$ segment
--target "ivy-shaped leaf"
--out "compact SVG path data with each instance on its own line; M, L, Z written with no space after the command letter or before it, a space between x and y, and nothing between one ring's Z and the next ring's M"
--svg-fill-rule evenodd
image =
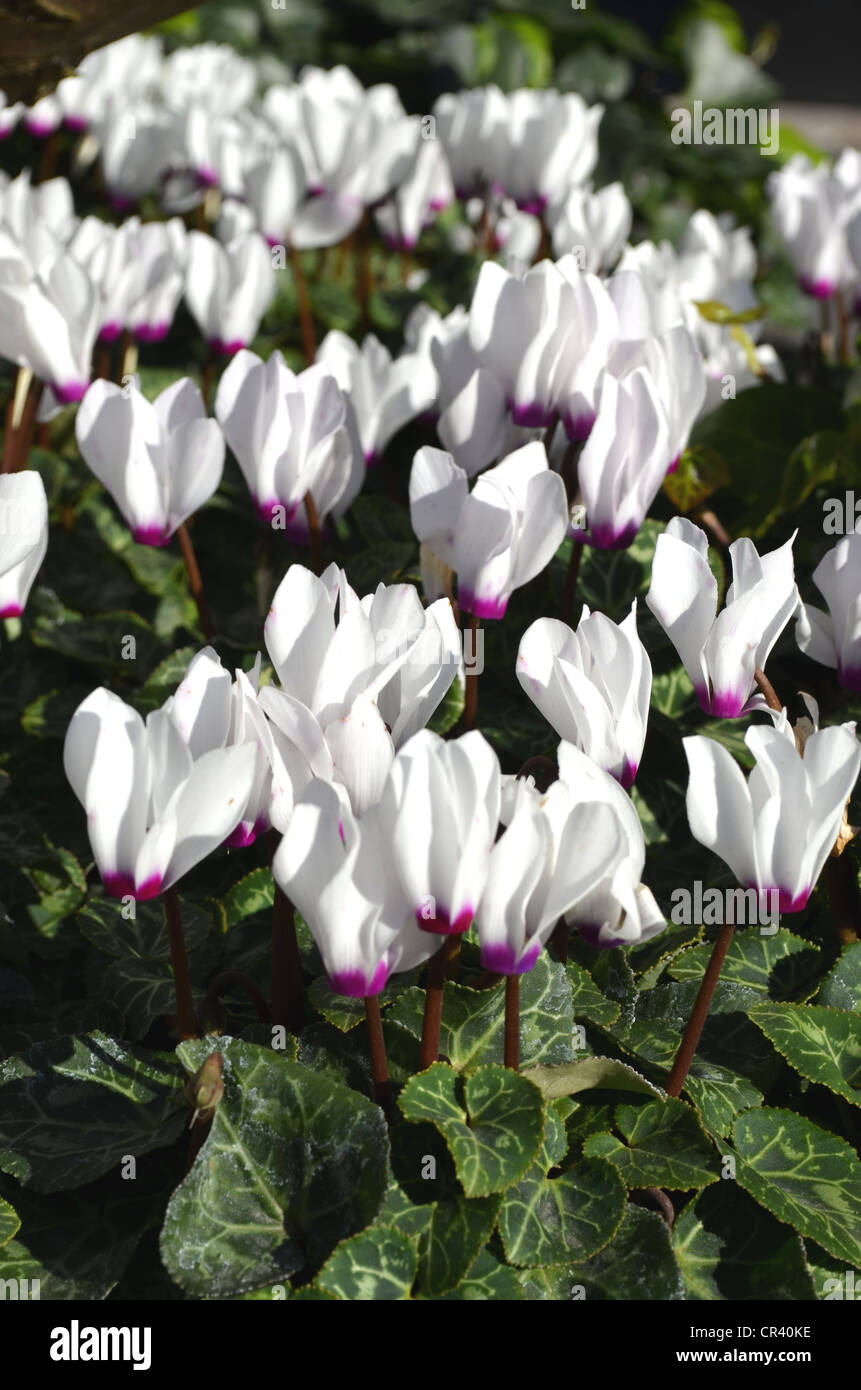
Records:
M861 1290L857 1270L843 1260L836 1259L810 1239L801 1242L804 1251L806 1268L817 1299L824 1301L859 1301Z
M812 1297L811 1280L805 1265L803 1244L798 1234L749 1197L729 1178L697 1196L677 1217L673 1229L673 1244L689 1297L698 1300L803 1300Z
M20 1220L14 1208L0 1197L0 1246L5 1245L16 1233L20 1228Z
M409 1081L399 1096L399 1107L410 1122L431 1121L444 1136L466 1196L475 1197L503 1191L523 1175L537 1155L543 1132L543 1104L540 1091L520 1074L498 1066L485 1066L462 1081L463 1103L458 1099L458 1076L452 1068L438 1062Z
M518 1275L525 1297L534 1301L587 1301L644 1300L666 1301L683 1299L684 1291L679 1269L673 1256L667 1224L662 1217L629 1203L613 1240L589 1260L564 1266L523 1269Z
M546 952L540 955L534 968L522 977L520 998L521 1064L524 1068L541 1063L551 1064L568 1061L574 1058L571 989L563 965L550 959ZM449 982L445 988L439 1050L457 1070L470 1071L483 1064L502 1062L504 1054L504 1014L501 984L486 990L476 990ZM421 1038L425 996L423 990L416 988L406 991L387 1011L387 1018L403 1025L417 1039Z
M412 1242L403 1234L391 1227L375 1225L343 1241L338 1245L317 1275L315 1283L318 1287L342 1300L357 1301L400 1301L409 1299L417 1268L417 1252Z
M499 1193L485 1197L468 1198L458 1195L452 1198L439 1200L433 1204L431 1218L419 1241L419 1289L425 1296L440 1296L454 1289L466 1276L478 1254L489 1238L495 1224L501 1200Z
M857 1266L861 1261L861 1162L846 1142L812 1123L807 1118L784 1109L763 1108L740 1115L733 1126L733 1137L738 1156L737 1181L758 1201L781 1220L795 1227L802 1235L811 1237L830 1253Z
M183 1074L175 1059L119 1043L100 1032L62 1037L0 1064L0 1167L25 1184L45 1193L77 1187L110 1171L127 1154L140 1155L173 1143L186 1125L188 1114L183 1095Z
M786 1000L808 997L815 987L811 982L816 972L820 952L818 947L782 928L772 935L762 935L758 928L736 930L721 971L721 979L757 989L766 997L777 1000ZM668 971L675 980L701 980L712 951L711 942L688 949L675 958Z
M574 1284L584 1287L586 1300L618 1300L679 1301L685 1297L681 1272L674 1255L669 1227L663 1216L630 1203L626 1207L623 1221L612 1241L588 1261L570 1267L568 1272Z
M572 1009L575 1018L583 1018L600 1026L609 1027L619 1018L621 1004L606 997L597 986L588 971L570 959L565 965L566 972L572 991Z
M27 1281L26 1291L20 1288L21 1297L57 1301L95 1301L105 1299L120 1281L145 1231L157 1221L166 1194L149 1182L141 1164L136 1181L124 1181L118 1172L75 1191L48 1195L19 1190L13 1195L22 1226L15 1236L0 1246L0 1281Z
M223 903L228 928L235 925L258 912L265 911L272 908L274 903L274 883L271 872L268 868L260 867L247 874L233 885L225 897Z
M591 1135L584 1144L585 1156L606 1158L618 1168L628 1187L641 1188L652 1186L681 1190L706 1186L720 1178L720 1165L718 1156L699 1124L693 1111L679 1099L669 1098L646 1103L641 1106L619 1105L615 1117L615 1126L624 1137L624 1143L611 1133Z
M325 976L320 976L311 982L307 994L309 1002L330 1024L342 1032L347 1033L365 1020L364 1000L351 998L332 991ZM379 1000L381 1009L385 1009L410 988L414 988L421 969L416 969L392 976Z
M282 1057L273 1050L222 1036L217 1043L223 1058L224 1094L216 1107L208 1135L192 1167L168 1204L161 1236L162 1258L173 1280L194 1297L223 1297L257 1288L325 1260L339 1241L365 1227L375 1216L385 1194L388 1143L382 1111L365 1098ZM212 1051L212 1039L180 1044L179 1056L192 1074Z
M750 1016L794 1069L809 1080L827 1087L855 1105L861 1105L861 1017L848 1011L815 1005L764 1003L750 1010Z
M839 959L823 982L816 1002L824 1006L861 1012L861 942L854 942L845 947Z
M81 934L98 950L117 959L170 961L170 940L163 902L159 900L136 902L133 917L120 900L92 893L76 915ZM179 903L186 949L190 955L198 948L210 933L212 924L208 909L180 897Z
M463 1279L449 1292L438 1297L443 1301L519 1301L524 1299L516 1272L496 1259L486 1249L481 1251Z
M518 1266L550 1266L589 1258L610 1241L621 1223L625 1211L626 1189L617 1169L603 1160L587 1158L556 1177L548 1178L540 1164L534 1165L522 1180L505 1194L498 1218L499 1229L508 1262Z

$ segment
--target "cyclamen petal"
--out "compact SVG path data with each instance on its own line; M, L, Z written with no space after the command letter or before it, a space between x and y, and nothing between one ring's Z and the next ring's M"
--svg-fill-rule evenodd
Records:
M379 805L380 826L393 849L398 874L419 928L430 934L461 934L469 928L487 879L489 858L499 820L500 780L498 758L477 730L447 742L424 729L408 741L394 757Z
M700 735L683 740L690 771L687 799L688 818L693 836L727 862L741 886L756 888L761 895L776 891L782 913L802 910L838 837L845 807L861 768L861 747L856 739L854 723L810 733L800 755L790 729L751 728L744 739L757 760L747 782L727 749Z
M0 619L18 617L23 614L30 590L47 552L48 540L48 506L43 480L37 472L29 470L20 473L0 475Z
M76 416L76 436L82 456L116 502L136 540L142 544L165 545L181 523L212 496L220 482L224 458L224 441L217 423L207 418L200 391L186 378L167 388L153 405L143 397L135 380L122 387L101 379L92 384Z
M813 581L827 602L829 612L825 614L810 605L800 605L796 626L796 639L800 648L815 660L835 668L841 685L852 692L861 693L861 533L856 531L840 539L819 563L813 574Z
M412 523L419 540L458 574L458 598L462 608L483 618L502 618L512 591L536 576L549 562L564 537L568 516L563 479L550 471L543 445L533 442L509 455L499 465L482 473L470 494L466 474L445 451L425 448L416 453L410 480L410 510Z
M555 619L538 619L522 637L517 659L517 676L521 685L560 737L578 746L625 787L632 785L640 760L645 740L651 689L651 667L646 651L636 634L636 600L631 613L618 627L602 614L591 614L585 605L577 632Z
M230 835L242 817L254 780L256 748L250 743L206 753L195 762L190 757L179 777L174 756L158 762L141 717L114 694L99 688L80 705L69 723L64 748L64 766L71 785L86 811L91 848L107 891L116 896L127 894L146 900L169 887Z
M222 376L215 402L215 414L241 467L259 515L271 526L286 530L292 540L308 541L308 526L304 504L305 494L310 493L321 523L335 510L338 515L355 498L365 471L357 462L347 426L347 403L333 375L320 362L295 376L277 350L265 363L251 351L239 351Z
M793 537L778 549L760 558L749 539L733 542L730 550L734 574L722 612L716 613L717 585L708 565L708 542L704 532L685 518L673 518L658 539L646 603L671 639L692 681L703 710L719 717L736 717L749 711L755 684L755 667L763 669L769 653L799 604L792 559Z

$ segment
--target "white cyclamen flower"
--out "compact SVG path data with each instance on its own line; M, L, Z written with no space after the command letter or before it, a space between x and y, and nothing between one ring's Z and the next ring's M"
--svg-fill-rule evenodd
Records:
M297 375L288 369L280 352L274 351L266 362L248 350L238 352L220 379L214 412L239 463L261 519L285 530L292 540L306 541L310 530L303 499L310 493L321 522L332 512L340 516L358 492L365 474L361 459L357 458L347 427L347 405L341 389L324 363L319 362Z
M627 789L634 781L645 741L652 679L651 664L636 629L636 599L628 616L618 625L601 613L591 614L585 603L576 632L558 619L540 618L528 628L521 641L517 658L517 674L520 684L560 737L578 747Z
M369 808L361 818L355 815L342 787L315 779L300 796L273 862L273 875L305 919L321 954L332 990L345 996L361 998L379 994L392 973L407 970L423 962L438 948L434 938L419 928L393 862L391 844L382 829L378 807Z
M521 974L531 969L560 918L587 899L611 875L622 854L625 841L622 823L609 804L579 800L566 783L557 780L541 795L521 783L516 808L509 824L491 850L488 877L476 916L482 968L501 974Z
M230 356L250 344L257 333L262 317L275 295L275 277L270 250L263 237L255 232L241 237L225 246L200 231L188 234L185 296L191 313L212 350Z
M754 696L756 668L764 669L767 657L798 606L792 551L794 536L775 551L761 557L748 537L737 540L730 546L733 580L727 591L724 609L717 615L717 582L708 564L708 541L705 533L686 518L674 517L658 539L653 561L651 585L645 601L676 648L705 712L720 717L737 717L763 706L762 696Z
M402 427L433 406L436 389L435 375L427 355L419 352L404 352L396 359L373 334L366 335L360 347L352 338L338 330L332 330L326 335L317 353L317 362L326 366L348 397L354 416L354 424L366 465L372 466L380 457L391 439Z
M264 630L267 648L282 688L267 686L260 691L260 702L270 719L310 771L306 774L344 783L357 815L378 800L396 749L428 721L460 669L460 639L449 600L443 598L424 610L412 585L379 585L375 593L360 600L333 564L318 578L301 566L293 564L276 592Z
M576 802L585 803L595 812L597 806L608 807L618 824L621 836L615 855L606 873L566 914L566 919L590 945L604 949L647 941L662 931L666 923L652 893L641 881L645 860L645 843L639 819L630 798L615 779L603 771L584 753L572 744L562 741L557 751L560 780L567 784Z
M503 618L512 592L531 580L549 563L564 536L569 518L563 479L550 470L543 444L533 441L479 476L470 494L467 475L445 451L426 446L416 453L410 479L410 511L413 528L424 547L458 575L458 600L462 609L481 618ZM423 565L423 576L432 588L431 573Z
M179 525L210 499L220 483L224 458L224 440L217 422L207 417L201 393L189 378L183 378L165 389L151 404L141 393L135 379L122 388L102 378L92 384L76 416L76 435L81 455L115 501L138 543L160 546L167 544Z
M696 839L724 860L744 888L752 888L760 895L777 892L780 912L799 912L805 905L839 834L845 806L861 769L861 749L852 723L813 732L806 740L802 757L797 748L792 729L784 719L777 727L755 726L746 731L745 742L757 761L747 780L727 748L701 735L683 739L690 772L686 803L690 829Z
M20 617L24 610L30 590L46 554L48 542L48 509L44 484L40 475L32 470L0 475L0 619Z
M486 884L500 810L500 771L497 756L478 730L449 741L423 729L403 746L392 764L379 802L380 823L387 841L392 847L395 863L414 918L424 932L439 935L460 935L469 928Z
M861 693L861 533L857 531L842 538L822 559L813 573L813 580L828 604L828 614L810 604L800 604L796 625L796 639L801 650L818 662L836 669L840 685L855 693Z
M574 537L601 549L627 548L638 532L666 474L669 458L669 428L654 378L643 368L638 368L619 381L608 373L602 379L595 423L579 457L577 473L581 496L586 509L587 529L574 529Z
M251 743L209 752L195 760L171 717L161 709L153 712L145 724L139 713L107 689L99 688L84 700L71 718L64 745L64 767L70 784L87 813L87 826L92 852L107 892L114 897L153 898L174 884L234 831L248 802L255 771L256 750Z

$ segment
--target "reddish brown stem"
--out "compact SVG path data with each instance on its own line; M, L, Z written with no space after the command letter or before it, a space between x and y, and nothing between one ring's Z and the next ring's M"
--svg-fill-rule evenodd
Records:
M710 508L701 508L694 511L693 516L694 520L701 524L710 534L713 540L723 547L728 548L732 542L732 537L725 528L714 510Z
M770 682L763 671L759 667L755 667L755 679L757 687L764 697L769 708L777 712L781 711L783 707L779 698Z
M14 393L7 406L5 420L4 439L1 472L6 473L13 471L15 432L13 428L14 412Z
M323 554L322 533L316 505L310 489L304 496L304 504L309 531L309 538L311 561L311 566L315 575L321 575L323 567Z
M675 1216L675 1211L672 1203L666 1192L656 1187L648 1187L641 1189L634 1189L630 1195L630 1200L639 1206L656 1208L662 1216L669 1228L673 1227Z
M175 989L177 1024L180 1040L184 1041L196 1037L196 1027L186 951L177 891L174 886L166 891L164 903L169 933L170 950Z
M205 595L202 579L187 524L183 522L176 530L189 581L189 586L196 605L202 630L208 641L214 635L214 625Z
M37 416L39 404L44 387L42 382L34 378L31 382L25 399L18 426L14 433L12 448L12 461L9 471L20 471L26 468Z
M110 380L111 376L111 350L108 342L102 341L97 345L95 368L95 378L102 379Z
M734 925L726 924L721 929L716 940L698 993L666 1086L668 1096L679 1097L685 1082L705 1025L718 979L735 930Z
M831 331L829 301L823 298L820 302L821 325L820 332L820 350L824 358L829 358L831 354L833 345L833 336Z
M36 180L36 184L42 184L53 178L59 154L61 137L60 131L56 129L47 139L44 146Z
M419 1062L419 1070L425 1070L437 1060L439 1055L441 1023L445 984L446 948L445 942L428 962L428 971Z
M504 1066L515 1071L519 1070L520 1048L519 1032L520 1022L519 1015L520 975L506 975L505 1000Z
M385 1044L382 1026L379 996L369 996L364 999L373 1080L375 1101L382 1109L387 1119L390 1119L391 1103L391 1095Z
M353 251L354 236L351 234L338 245L335 263L334 276L336 280L340 283L345 279L349 261Z

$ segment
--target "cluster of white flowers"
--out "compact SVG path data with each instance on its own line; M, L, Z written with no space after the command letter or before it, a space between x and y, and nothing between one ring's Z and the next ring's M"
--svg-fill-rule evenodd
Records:
M290 566L274 597L263 634L277 686L261 678L261 662L232 678L209 646L196 655L175 694L146 720L104 687L76 710L65 743L65 772L85 809L94 858L108 893L146 898L162 892L219 845L244 846L271 827L282 836L273 871L314 932L334 989L367 997L476 921L485 968L510 975L529 969L560 919L600 947L644 941L665 925L643 882L644 836L630 796L646 740L652 673L633 609L620 625L584 606L578 628L540 616L521 637L516 678L559 736L558 776L546 790L502 775L496 753L477 729L446 741L425 727L464 667L453 599L472 620L502 620L512 593L546 569L566 535L601 550L628 546L728 374L742 387L782 372L773 347L741 343L709 305L735 316L755 307L756 254L747 230L699 210L679 245L629 244L633 212L620 185L592 189L602 108L556 92L479 90L440 97L431 117L408 116L391 86L363 88L347 69L311 70L258 96L255 66L216 45L164 54L158 40L132 37L94 55L37 106L0 112L0 132L21 121L38 137L64 123L83 132L118 211L156 194L166 221L79 219L65 179L32 185L26 173L0 187L0 353L49 387L48 411L80 400L75 428L80 454L114 499L138 543L164 545L219 487L227 444L240 465L259 516L301 543L346 512L396 432L420 416L434 421L442 448L421 447L413 461L408 494L428 607L410 584L384 586L360 599L341 570ZM673 644L708 715L737 718L766 708L756 684L772 647L795 614L799 647L861 690L861 534L842 539L813 575L831 612L800 605L790 541L763 557L745 537L731 545L733 579L720 614L705 532L676 517L658 539L647 605ZM800 751L784 714L771 710L775 727L751 727L746 738L757 764L747 783L726 749L700 736L684 741L691 771L687 810L693 835L725 858L743 885L779 893L781 911L803 907L836 838L861 759L853 724L813 732ZM277 351L264 361L249 349L276 289L271 244L303 249L340 244L370 212L390 247L413 248L426 224L456 195L466 206L453 246L485 254L471 301L444 317L422 304L404 324L404 350L394 357L378 339L329 332L308 369L294 374ZM858 161L845 154L832 171L793 161L773 181L775 216L806 286L817 294L851 284L861 225ZM142 343L166 336L182 295L210 349L229 357L210 415L200 390L186 377L149 402L134 382L91 381L93 347L127 333ZM48 545L48 506L38 474L12 471L1 478L0 591L0 617L19 616ZM217 190L216 235L187 230L181 216ZM532 263L546 234L557 257Z

